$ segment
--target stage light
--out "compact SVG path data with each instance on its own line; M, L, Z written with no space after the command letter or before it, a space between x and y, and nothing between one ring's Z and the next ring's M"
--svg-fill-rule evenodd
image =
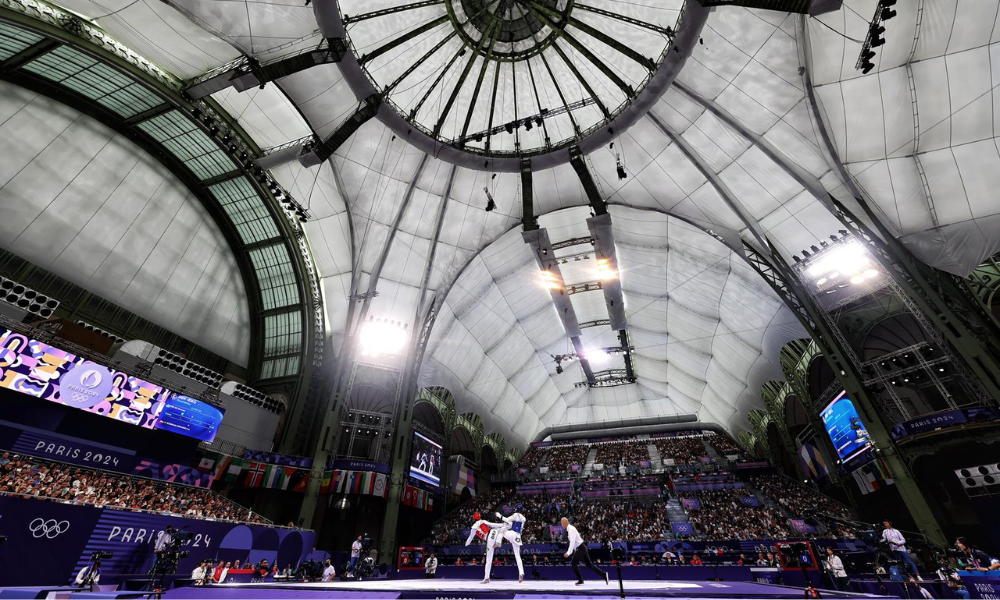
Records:
M883 0L880 2L881 8L881 20L885 21L891 19L897 15L896 11L895 11L890 8L896 4L896 0Z
M562 286L558 279L551 271L546 270L541 272L542 274L542 286L550 290L558 290L562 289Z
M609 260L606 258L597 259L597 279L604 281L614 280L618 278L617 272L611 268Z
M361 350L363 355L372 356L396 356L404 350L409 336L407 331L397 323L379 319L371 319L363 325L360 337Z
M881 36L885 31L885 27L878 25L872 25L869 33L871 40L870 47L878 47L885 44L885 39Z
M584 351L582 358L593 364L598 364L607 362L611 358L609 354L603 350L599 349L590 349Z
M808 276L814 278L817 286L821 286L838 281L842 277L847 279L851 284L858 285L878 277L882 274L873 266L871 257L861 243L855 241L851 241L832 248L824 252L809 265L805 271Z

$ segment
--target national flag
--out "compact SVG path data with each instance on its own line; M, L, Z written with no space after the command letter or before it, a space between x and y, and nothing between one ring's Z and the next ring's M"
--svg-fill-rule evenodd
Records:
M248 487L260 487L263 481L268 467L263 463L255 462L251 462L244 480L244 485Z
M211 452L204 455L199 462L197 469L204 472L214 472L216 463L224 456L219 453Z
M310 471L307 469L296 469L289 479L288 487L292 492L305 493L307 489L310 478ZM326 478L326 474L324 473L323 485L328 486L328 481Z
M321 484L320 493L330 493L333 486L334 475L334 471L330 470L325 470L323 474L323 478Z
M243 458L227 457L228 461L227 466L223 480L228 483L236 482L240 474L241 474L244 463Z
M427 510L429 511L433 511L434 505L434 501L433 497L429 497L427 503Z
M414 499L416 490L412 486L406 485L404 489L402 504L408 506L414 506Z
M283 474L283 468L275 465L266 465L263 480L263 487L269 489L277 489L279 486L279 476Z
M232 461L232 457L224 455L222 455L213 466L212 470L215 480L222 480L226 473Z
M384 498L387 497L388 488L387 483L388 478L386 474L380 474L375 475L375 479L372 494L376 496Z
M288 490L292 475L300 469L293 467L283 467L278 474L277 488L283 490Z
M370 495L374 495L375 479L375 473L369 472L362 472L361 474L362 482L360 487L361 491L359 493Z

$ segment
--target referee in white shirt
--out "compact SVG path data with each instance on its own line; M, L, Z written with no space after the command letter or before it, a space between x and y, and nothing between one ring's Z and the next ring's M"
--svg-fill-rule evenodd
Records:
M582 561L592 570L605 580L608 585L609 579L606 573L595 566L590 558L588 549L576 527L570 524L567 518L563 516L561 523L566 531L569 544L568 551L563 555L568 559L572 554L572 559L571 563L575 574L578 580L575 585L580 585L584 584L584 580L578 564Z

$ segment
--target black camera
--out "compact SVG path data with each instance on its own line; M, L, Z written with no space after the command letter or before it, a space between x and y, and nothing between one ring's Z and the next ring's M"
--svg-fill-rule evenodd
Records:
M108 559L112 557L114 553L111 551L96 551L91 556L91 560L95 560L93 561Z

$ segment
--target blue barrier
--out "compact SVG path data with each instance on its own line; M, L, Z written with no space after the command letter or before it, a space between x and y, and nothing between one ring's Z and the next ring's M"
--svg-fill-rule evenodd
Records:
M123 511L6 496L0 496L0 510L5 526L2 533L8 536L8 542L0 547L0 586L56 585L69 583L77 572L87 565L95 551L110 551L114 556L104 560L101 570L101 584L114 584L125 578L146 572L151 562L153 546L158 533L170 525L190 533L191 537L182 548L191 553L179 563L178 574L188 574L204 559L257 563L265 558L272 564L295 564L306 559L313 550L316 533L309 531L169 516L142 512Z

